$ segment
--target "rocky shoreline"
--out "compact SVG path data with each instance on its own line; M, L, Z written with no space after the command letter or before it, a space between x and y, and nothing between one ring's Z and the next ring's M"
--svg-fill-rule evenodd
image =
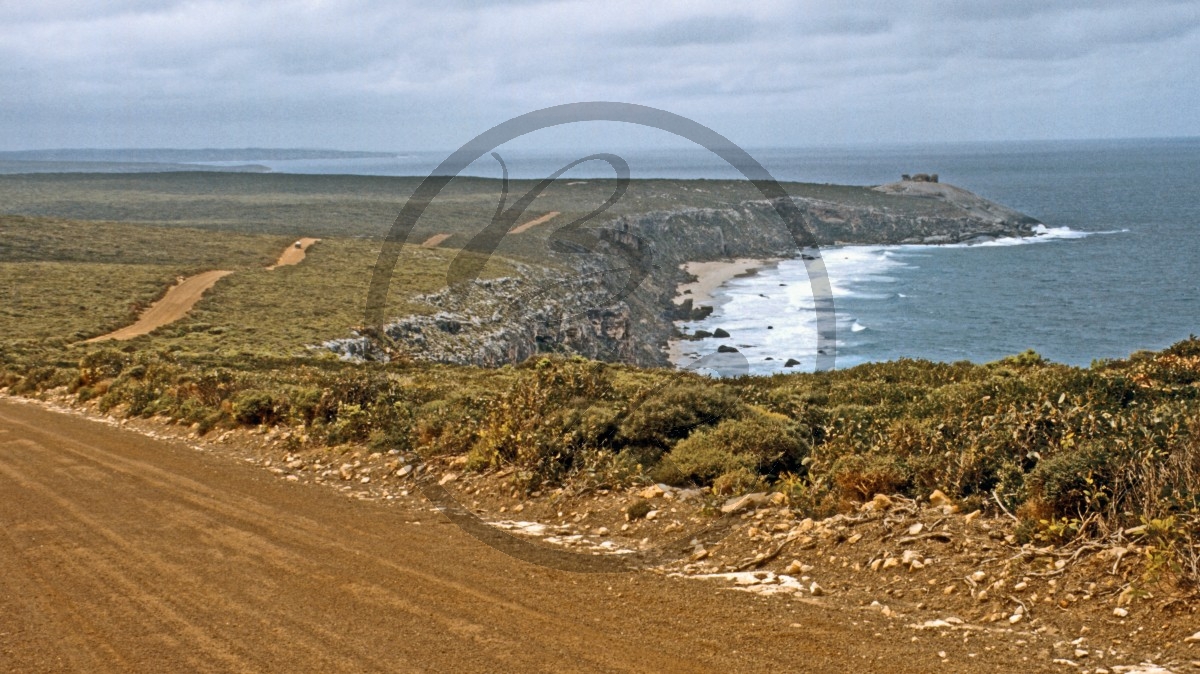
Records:
M328 341L321 346L349 360L386 360L401 354L412 359L492 367L519 362L539 353L579 354L594 359L653 367L671 366L666 346L675 333L674 321L697 317L712 309L689 297L677 302L681 284L705 282L681 267L689 263L790 258L799 255L803 247L848 244L949 244L1034 235L1039 221L951 185L923 180L906 180L862 191L868 198L852 205L799 196L791 199L802 231L791 232L782 222L772 201L748 201L726 208L685 209L621 216L587 231L590 237L550 238L554 267L523 266L519 277L473 281L420 298L434 309L433 314L401 317L375 333Z

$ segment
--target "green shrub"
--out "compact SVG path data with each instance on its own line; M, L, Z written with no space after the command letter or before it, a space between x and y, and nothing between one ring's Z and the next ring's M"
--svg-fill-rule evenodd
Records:
M666 450L676 441L685 438L697 428L714 425L725 419L739 416L745 405L734 391L725 386L707 381L689 381L671 384L660 389L650 391L632 402L629 412L619 423L617 441L623 445L639 445Z
M758 408L749 408L746 417L739 419L727 419L712 427L699 430L677 444L662 460L673 464L683 477L708 483L726 473L735 473L742 470L757 474L768 469L776 471L799 467L808 447L800 438L798 426L782 415L764 411Z
M722 474L713 480L712 489L715 494L726 495L738 495L746 493L765 491L767 487L766 479L744 467L740 467Z
M232 412L234 419L243 424L252 425L273 425L283 417L287 410L287 403L275 394L267 391L251 389L237 394L232 400Z
M111 379L119 375L130 360L129 355L115 349L104 348L92 352L82 357L79 362L79 376L83 384L90 386L95 384L104 379Z
M879 493L887 494L904 492L912 479L912 474L909 468L901 458L887 454L874 453L850 455L840 458L833 465L831 471L833 482L842 498L857 501L864 501Z
M1069 452L1059 452L1039 462L1026 478L1030 495L1048 507L1055 517L1079 517L1089 512L1103 511L1114 491L1114 478L1126 460L1110 448L1093 443Z

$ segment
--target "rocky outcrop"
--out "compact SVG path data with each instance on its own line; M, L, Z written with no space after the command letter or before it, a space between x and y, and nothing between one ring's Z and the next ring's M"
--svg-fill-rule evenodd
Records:
M765 200L743 202L726 208L686 209L621 216L589 230L589 235L549 241L555 269L523 266L520 277L471 281L421 298L431 309L430 314L405 316L383 327L381 338L363 335L327 342L324 346L349 359L386 359L396 352L431 361L492 366L518 362L541 353L581 354L590 358L648 366L668 365L663 349L681 312L700 312L706 307L679 307L672 302L677 284L689 280L679 265L690 261L797 256L807 246L839 244L951 243L1033 234L1038 221L950 185L929 181L908 180L861 191L854 203L839 203L808 197L793 198L784 208L792 216L786 224L773 203Z
M643 289L625 298L615 293L618 283L597 282L594 273L572 277L537 271L524 276L474 281L418 298L438 310L430 315L410 315L383 326L383 339L360 334L322 345L349 360L387 360L398 353L421 360L493 367L520 362L539 353L579 354L593 359L650 366L665 364L658 345L666 340L671 325L670 317L660 317L661 309L647 304L648 298L658 296Z

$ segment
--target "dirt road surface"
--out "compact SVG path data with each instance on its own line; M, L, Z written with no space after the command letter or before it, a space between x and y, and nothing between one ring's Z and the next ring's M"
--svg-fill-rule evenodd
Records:
M164 296L143 312L136 322L128 326L104 335L89 339L85 343L109 340L126 340L147 334L158 328L171 323L183 317L218 280L232 273L231 271L214 270L202 273L186 278L170 288Z
M513 228L509 233L516 234L523 233L533 227L547 222L560 214L560 212L553 211L532 220L531 220Z
M434 248L452 236L446 233L439 233L431 236L420 245L424 248Z
M868 625L861 615L798 602L773 601L703 583L649 573L573 574L519 562L465 535L440 515L409 506L353 500L326 487L289 482L231 458L24 403L0 399L0 671L38 672L223 671L370 671L852 672L1009 671L1013 664L981 657L947 667L930 644L910 643L910 631Z
M321 239L315 238L311 238L305 237L284 249L274 265L267 267L268 270L272 270L278 267L295 265L304 260L306 256L306 252L309 247Z

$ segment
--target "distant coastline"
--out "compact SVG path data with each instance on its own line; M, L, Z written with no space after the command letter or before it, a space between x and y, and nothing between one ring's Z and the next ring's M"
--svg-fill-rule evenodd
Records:
M395 153L308 149L251 148L218 149L61 149L4 151L0 152L0 174L51 173L153 173L187 171L261 173L272 172L271 168L261 163L267 161L304 161L358 159L384 159L394 157Z

